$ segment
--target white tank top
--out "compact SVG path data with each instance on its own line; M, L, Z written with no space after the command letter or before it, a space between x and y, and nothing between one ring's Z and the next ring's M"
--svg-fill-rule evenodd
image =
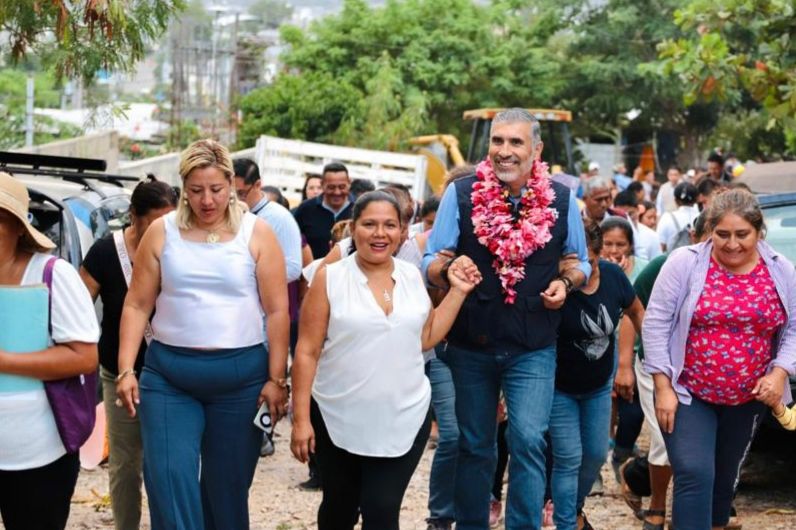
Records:
M207 349L242 348L265 342L263 316L255 273L255 263L249 249L249 245L257 217L247 212L234 239L228 242L210 243L190 241L183 239L176 224L175 212L171 212L164 217L166 237L161 256L161 290L156 302L156 311L152 323L154 339L171 346Z
M422 330L432 307L420 273L416 266L394 258L393 312L386 316L368 287L366 277L357 264L355 254L327 267L326 288L330 306L328 330L319 361L312 392L321 412L332 441L336 446L358 455L378 457L397 457L408 452L428 412L431 394L430 385L425 375L421 344Z

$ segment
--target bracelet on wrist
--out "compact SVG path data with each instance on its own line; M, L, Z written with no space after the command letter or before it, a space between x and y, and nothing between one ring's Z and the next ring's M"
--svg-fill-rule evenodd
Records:
M574 284L572 280L569 278L565 276L560 276L556 279L560 281L565 285L565 289L567 294L571 292L574 288Z
M283 389L284 389L288 388L287 379L285 378L279 378L269 377L268 381Z
M117 384L128 375L132 375L135 376L135 370L133 369L127 369L122 371L116 376L115 381Z

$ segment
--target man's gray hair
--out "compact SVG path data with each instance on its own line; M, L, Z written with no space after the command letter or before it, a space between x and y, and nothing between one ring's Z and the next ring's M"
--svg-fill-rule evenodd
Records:
M535 143L541 140L540 122L528 111L522 108L508 108L497 113L493 118L492 123L508 123L525 122L531 124L532 136L532 141Z
M611 187L611 184L607 178L598 176L596 176L587 180L582 184L583 188L583 198L590 196L594 192L612 188Z

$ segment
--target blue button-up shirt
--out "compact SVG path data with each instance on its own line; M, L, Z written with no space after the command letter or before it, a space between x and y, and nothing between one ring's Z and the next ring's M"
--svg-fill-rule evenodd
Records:
M284 255L287 281L291 282L300 278L302 267L301 236L298 225L289 210L278 204L270 201L265 197L252 208L251 212L266 221L273 231Z
M427 278L428 267L435 258L438 252L457 248L460 233L459 226L460 215L455 186L449 185L446 190L441 201L434 223L433 228L427 243L422 266L423 275ZM563 250L564 255L571 254L576 254L579 260L578 269L584 273L587 279L592 271L588 259L588 254L583 224L580 213L574 194L570 193L567 216L568 222L568 231Z

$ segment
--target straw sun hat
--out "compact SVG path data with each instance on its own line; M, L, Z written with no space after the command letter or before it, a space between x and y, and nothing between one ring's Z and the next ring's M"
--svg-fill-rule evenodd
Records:
M32 226L28 219L29 204L30 200L26 186L5 172L0 172L0 209L7 211L17 218L22 224L26 231L22 238L32 247L44 252L54 249L56 246L51 240Z

